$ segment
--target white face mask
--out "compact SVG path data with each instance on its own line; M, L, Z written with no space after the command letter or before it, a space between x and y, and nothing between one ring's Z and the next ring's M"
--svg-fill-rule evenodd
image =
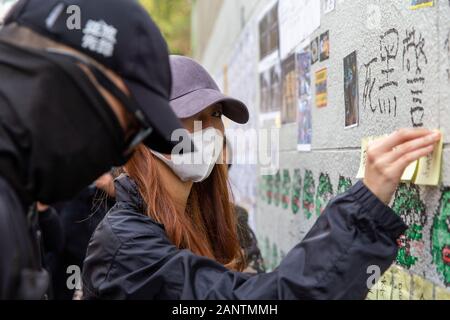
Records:
M152 150L151 152L162 161L184 182L190 181L195 182L201 182L205 180L209 177L223 150L224 139L221 132L211 127L206 129L189 134L190 137L196 148L195 152L181 154L172 154L171 159L167 159L164 155Z

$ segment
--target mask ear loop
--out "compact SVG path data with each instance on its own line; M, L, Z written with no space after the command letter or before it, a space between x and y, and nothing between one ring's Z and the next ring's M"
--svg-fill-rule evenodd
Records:
M134 149L143 141L147 139L153 132L154 130L152 126L148 124L148 122L141 110L137 106L137 104L132 96L128 96L119 89L117 87L106 75L97 68L93 66L90 66L94 76L102 87L103 87L118 99L124 106L129 112L133 114L140 124L141 129L131 140L128 145L125 151L124 156L128 157L132 154Z
M131 138L129 142L125 142L126 146L123 156L127 158L132 154L134 149L143 141L147 139L152 134L154 130L152 126L148 122L142 111L138 108L135 100L132 96L128 96L124 93L97 67L85 59L84 59L64 50L50 48L46 50L52 53L62 55L72 59L76 63L81 63L87 66L101 86L103 87L121 102L124 107L132 114L133 114L140 124L140 129L138 133Z

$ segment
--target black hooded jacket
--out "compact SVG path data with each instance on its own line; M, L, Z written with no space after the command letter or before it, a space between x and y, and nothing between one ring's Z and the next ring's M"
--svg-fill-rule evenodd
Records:
M36 207L31 204L37 200L47 203L66 199L76 194L87 184L114 165L122 164L123 131L114 113L95 86L78 66L62 57L57 57L45 51L27 48L12 44L3 39L9 37L0 31L0 299L45 299L50 280L48 274L42 267L40 243L42 239Z
M0 265L0 299L42 299L46 295L50 279L48 273L42 269L41 260L41 253L39 248L40 238L40 233L38 226L37 216L28 212L27 208L18 196L16 191L11 186L11 184L0 175L0 250L1 254Z
M16 116L16 112L0 93L0 254L0 299L42 299L46 295L50 279L46 271L42 269L40 246L40 232L38 228L38 218L36 210L33 210L31 197L23 190L26 183L26 174L28 170L28 150L30 143L27 138L26 129L21 126Z
M272 273L253 275L229 271L222 265L209 259L195 255L190 250L179 250L169 241L163 226L153 221L144 214L144 205L134 182L124 175L116 181L116 204L100 224L91 239L83 269L83 291L85 299L250 299L258 300L295 299L364 299L368 292L368 267L376 265L383 274L394 260L397 252L396 239L406 230L406 226L396 214L367 189L360 181L346 193L332 200L304 240L293 249Z

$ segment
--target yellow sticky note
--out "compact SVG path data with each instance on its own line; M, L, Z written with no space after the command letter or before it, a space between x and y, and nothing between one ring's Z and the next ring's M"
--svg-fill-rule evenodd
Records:
M281 114L278 114L275 119L275 127L279 129L280 128L281 128L282 123L281 118Z
M396 269L393 273L392 301L393 300L409 300L410 298L411 286L411 278L410 274L404 271L400 268L396 268Z
M436 300L450 300L450 290L448 289L443 288L436 286L435 291L435 296Z
M411 10L415 10L427 7L431 7L434 6L434 0L431 0L427 1L419 1L419 3L417 4L411 5L410 8Z
M442 159L443 147L443 142L444 140L442 136L441 141L437 144L433 153L426 157L421 158L419 161L417 175L414 181L415 184L419 185L438 186L440 180Z
M416 275L413 275L413 294L412 299L415 300L433 300L433 290L434 286L433 283L432 283L421 277Z
M361 155L360 166L357 175L356 179L363 179L365 175L365 170L367 158L367 151L368 147L369 139L368 137L362 139L361 148Z
M401 178L401 181L404 182L409 182L413 180L417 170L418 165L418 161L414 161L416 162L411 163L405 170Z
M375 288L371 288L373 289L370 289L366 298L366 300L377 300L377 293Z
M391 300L392 286L392 273L390 268L380 279L376 285L372 289L372 290L376 290L377 294L377 300Z

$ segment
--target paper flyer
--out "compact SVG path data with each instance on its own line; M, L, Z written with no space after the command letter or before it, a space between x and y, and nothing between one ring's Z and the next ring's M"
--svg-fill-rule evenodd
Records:
M300 50L297 54L298 80L298 113L297 117L298 127L298 151L311 151L312 135L312 104L311 71L311 55L308 46L304 49Z
M284 0L279 0L280 42L280 54L283 59L292 52L297 46L301 42L311 35L314 31L320 27L321 15L321 1L315 0L304 0L300 1Z
M315 76L316 96L316 107L318 108L322 108L327 107L328 102L327 83L327 70L325 67L324 69L317 71Z

